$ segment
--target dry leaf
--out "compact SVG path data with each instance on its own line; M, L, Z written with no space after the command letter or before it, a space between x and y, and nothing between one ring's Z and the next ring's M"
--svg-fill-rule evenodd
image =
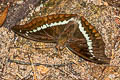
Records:
M44 74L48 72L50 70L46 67L41 65L37 67L37 70L40 71L41 74Z
M0 13L0 27L1 27L5 20L7 15L9 6L8 5L2 13Z

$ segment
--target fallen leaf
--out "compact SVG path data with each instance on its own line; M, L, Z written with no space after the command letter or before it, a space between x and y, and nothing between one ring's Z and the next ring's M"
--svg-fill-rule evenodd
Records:
M41 74L44 74L48 72L50 70L48 68L42 65L41 65L37 67L37 70L40 71Z
M8 5L2 13L0 13L0 27L1 27L5 20L7 15L9 6Z

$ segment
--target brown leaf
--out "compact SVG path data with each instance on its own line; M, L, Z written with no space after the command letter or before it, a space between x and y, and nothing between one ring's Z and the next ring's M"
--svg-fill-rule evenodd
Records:
M5 20L7 15L9 6L8 5L2 13L0 13L0 27L1 27Z

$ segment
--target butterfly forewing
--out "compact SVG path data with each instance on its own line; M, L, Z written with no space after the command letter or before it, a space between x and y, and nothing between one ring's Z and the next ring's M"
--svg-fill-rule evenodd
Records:
M101 64L109 64L110 60L105 54L105 45L102 38L100 34L95 28L96 27L94 27L89 23L88 22L84 17L81 17L81 23L79 23L79 29L82 29L80 30L76 29L78 30L76 30L72 39L72 42L69 42L69 44L67 46L72 52L85 59L86 60L96 63Z
M17 25L13 27L12 28L13 31L19 35L28 39L35 40L35 41L50 42L55 42L56 37L57 37L64 31L65 25L69 23L72 18L78 16L75 14L60 14L56 15L58 14L53 14L53 15L42 17L38 17L32 20L31 22L24 25Z

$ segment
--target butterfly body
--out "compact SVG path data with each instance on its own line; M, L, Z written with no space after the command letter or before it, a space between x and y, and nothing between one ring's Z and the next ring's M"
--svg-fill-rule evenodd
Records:
M24 25L17 25L11 28L15 33L19 35L28 39L30 39L36 41L45 42L56 43L58 47L63 46L67 47L69 50L81 57L85 59L86 60L96 63L101 64L109 64L110 59L106 57L105 52L105 45L103 41L102 37L96 29L83 17L82 17L78 19L78 16L75 14L55 14L51 15L43 17L38 17L34 19L30 22Z

